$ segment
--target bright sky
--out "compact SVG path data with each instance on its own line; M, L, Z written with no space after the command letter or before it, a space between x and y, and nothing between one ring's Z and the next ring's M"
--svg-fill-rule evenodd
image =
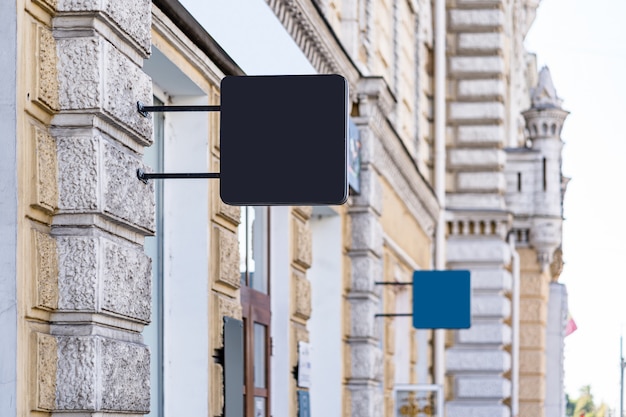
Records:
M564 125L562 137L565 143L563 158L563 173L571 178L565 199L564 250L564 269L560 281L568 286L570 310L579 329L566 339L565 358L566 391L575 398L581 386L590 384L596 403L604 401L618 412L620 379L619 350L621 330L626 331L626 273L623 262L626 258L624 239L626 235L625 188L624 182L626 163L626 134L623 124L626 118L626 1L620 0L542 0L533 26L526 40L527 49L537 53L539 65L549 66L558 95L564 100L563 107L571 113Z

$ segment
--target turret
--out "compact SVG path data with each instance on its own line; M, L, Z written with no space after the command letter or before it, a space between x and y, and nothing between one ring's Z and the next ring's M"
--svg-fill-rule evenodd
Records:
M561 244L561 229L563 213L563 197L565 180L561 170L561 155L563 144L560 136L564 121L569 113L561 108L562 100L557 96L548 67L543 67L540 72L537 86L531 92L531 108L523 113L532 150L538 153L539 158L535 170L532 222L529 243L537 249L541 263L545 265L551 262L553 253Z

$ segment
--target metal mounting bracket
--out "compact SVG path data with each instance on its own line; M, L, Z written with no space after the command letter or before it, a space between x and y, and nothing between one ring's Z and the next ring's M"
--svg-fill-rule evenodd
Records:
M137 104L137 110L143 117L147 117L149 112L215 112L220 111L221 106L217 105L177 106L145 106L142 102L138 101Z

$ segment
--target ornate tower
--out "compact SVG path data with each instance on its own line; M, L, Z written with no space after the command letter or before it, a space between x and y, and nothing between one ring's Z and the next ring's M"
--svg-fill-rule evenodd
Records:
M560 136L564 121L569 113L561 108L562 100L557 96L548 67L543 67L539 74L538 86L531 91L531 108L523 113L525 120L532 149L538 152L541 158L538 162L540 166L535 171L533 194L533 209L529 239L530 245L536 249L539 262L544 269L552 262L554 252L561 244L564 187L566 183L561 171L561 156L563 144Z

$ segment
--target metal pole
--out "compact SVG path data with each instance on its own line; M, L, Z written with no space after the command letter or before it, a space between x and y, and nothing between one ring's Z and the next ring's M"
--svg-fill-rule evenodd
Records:
M620 371L621 375L619 387L619 413L620 417L624 417L624 356L622 352L622 335L620 335L619 340L619 351Z

